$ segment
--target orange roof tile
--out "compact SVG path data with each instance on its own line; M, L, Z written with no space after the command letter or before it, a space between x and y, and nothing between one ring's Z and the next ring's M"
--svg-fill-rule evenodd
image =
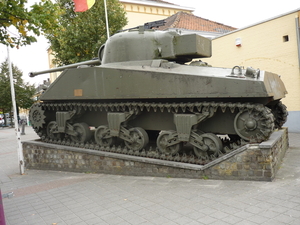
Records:
M229 26L216 22L196 16L190 13L183 12L179 12L165 19L166 23L165 25L158 28L158 30L166 30L170 28L175 28L198 31L212 32L225 33L238 29L233 27Z

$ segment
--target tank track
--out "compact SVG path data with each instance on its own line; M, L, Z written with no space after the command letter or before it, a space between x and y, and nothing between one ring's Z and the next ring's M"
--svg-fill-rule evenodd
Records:
M287 121L288 113L287 107L281 102L279 101L273 108L272 106L272 111L274 115L275 119L276 117L275 123L275 127L276 129L280 129L284 124Z
M245 103L202 102L186 103L154 103L136 102L114 103L93 103L69 102L67 103L35 103L32 107L35 111L31 111L30 114L31 122L35 131L40 137L43 142L61 145L104 151L150 158L195 164L204 165L224 155L234 151L249 143L258 143L268 139L274 128L274 117L270 109L261 104ZM108 147L102 147L92 140L91 140L86 143L73 142L67 135L58 141L47 137L46 128L46 122L44 121L44 112L48 110L57 111L87 110L102 111L114 111L119 112L132 111L148 111L153 110L154 112L166 110L171 113L183 113L187 112L192 113L198 113L205 109L215 112L220 109L224 112L229 109L233 113L239 112L242 117L244 112L255 114L261 122L261 127L255 136L252 136L250 140L246 141L241 138L237 139L222 138L223 148L214 154L198 157L193 154L193 151L189 150L184 153L179 152L175 155L167 155L160 152L156 145L151 144L140 151L134 151L123 145ZM38 122L35 126L35 119L34 115L38 115Z

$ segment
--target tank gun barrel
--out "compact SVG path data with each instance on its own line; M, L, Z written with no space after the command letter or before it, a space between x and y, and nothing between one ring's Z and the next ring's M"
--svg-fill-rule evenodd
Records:
M123 32L129 30L138 29L140 27L144 27L145 30L155 28L157 28L161 26L164 26L166 22L165 20L159 20L157 21L156 21L144 23L145 24L141 26L137 26L135 27L122 30L119 30L118 33L121 32Z
M66 69L75 68L79 66L86 65L99 65L101 64L99 60L100 59L95 59L87 61L71 64L59 67L46 70L35 72L30 72L29 75L30 77L34 77L38 75L49 73L55 72L62 71Z

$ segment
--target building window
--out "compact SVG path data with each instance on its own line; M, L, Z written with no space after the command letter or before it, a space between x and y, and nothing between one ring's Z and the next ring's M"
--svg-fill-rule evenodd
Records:
M289 37L290 36L286 35L284 36L283 37L283 42L288 42L289 41Z

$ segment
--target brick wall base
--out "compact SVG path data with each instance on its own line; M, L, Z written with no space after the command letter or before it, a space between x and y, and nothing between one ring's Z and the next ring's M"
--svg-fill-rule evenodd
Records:
M223 156L203 166L177 162L173 162L156 159L151 159L94 150L50 144L37 141L28 141L22 142L26 169L52 170L91 173L103 173L120 175L143 176L166 177L205 179L240 180L271 181L274 179L286 152L288 148L288 131L286 127L273 133L268 141L258 144L249 144L237 150Z

